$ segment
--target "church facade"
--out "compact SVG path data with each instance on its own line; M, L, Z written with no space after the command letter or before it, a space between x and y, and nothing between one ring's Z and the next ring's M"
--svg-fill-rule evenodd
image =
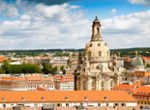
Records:
M107 44L103 39L101 32L101 25L99 19L98 20L97 16L93 22L92 29L92 33L91 40L87 43L85 48L84 55L81 56L83 57L79 57L79 61L80 63L77 72L75 76L75 89L78 90L111 90L112 87L120 83L118 82L121 81L119 72L115 71L114 67L113 69L113 64L111 60L110 53L110 51Z

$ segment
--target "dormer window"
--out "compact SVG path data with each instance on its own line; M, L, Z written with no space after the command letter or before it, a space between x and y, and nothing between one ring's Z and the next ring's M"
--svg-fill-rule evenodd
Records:
M65 97L65 100L69 100L69 97Z
M45 97L43 96L42 95L41 100L45 100Z
M3 96L2 101L6 101L6 98L4 97Z
M25 97L22 97L21 100L24 101L25 101Z
M108 96L104 96L104 100L108 100Z
M87 95L86 97L85 95L84 100L86 100L87 102L88 98Z

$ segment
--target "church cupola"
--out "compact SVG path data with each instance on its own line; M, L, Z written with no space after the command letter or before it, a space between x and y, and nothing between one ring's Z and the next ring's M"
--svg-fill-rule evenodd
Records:
M96 17L94 21L93 20L92 31L92 36L91 41L97 41L102 40L101 31L101 25L99 20L97 16Z

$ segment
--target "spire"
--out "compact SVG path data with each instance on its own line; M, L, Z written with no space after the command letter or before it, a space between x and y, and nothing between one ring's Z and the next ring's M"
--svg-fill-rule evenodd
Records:
M140 56L139 55L139 52L137 51L135 51L136 57Z
M96 16L94 21L99 21L98 17Z
M99 20L97 16L96 15L94 22L93 20L92 31L92 36L91 40L94 41L102 40L101 31L101 25Z

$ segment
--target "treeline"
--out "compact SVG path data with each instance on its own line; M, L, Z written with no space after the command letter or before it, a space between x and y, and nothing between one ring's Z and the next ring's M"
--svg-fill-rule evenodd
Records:
M52 65L53 64L44 64L41 66L39 66L35 64L27 64L13 65L9 64L9 62L4 62L0 69L0 73L3 74L18 74L23 73L27 74L38 73L50 74L54 75L57 71L58 69L57 67ZM64 67L62 65L61 69L63 72Z
M3 55L14 55L12 56L17 57L32 56L37 56L41 54L48 53L53 53L55 57L56 56L68 56L68 53L66 52L82 52L85 50L83 49L39 49L35 50L0 50L0 54ZM150 49L149 47L145 48L147 47L143 48L142 47L140 48L135 48L119 49L113 49L109 50L111 51L111 54L117 53L119 52L121 56L135 56L135 52L138 51L141 56L150 56ZM62 52L66 51L65 52L65 53Z
M111 54L115 54L114 53L118 54L118 52L119 52L121 56L129 56L134 57L136 54L137 51L139 55L144 56L150 56L150 48L129 48L127 49L113 49L111 50Z
M10 65L7 61L6 63L5 61L1 67L0 73L1 71L1 73L10 74L25 73L41 73L42 72L39 66L35 64L26 64L14 65Z
M11 56L17 57L32 56L37 56L41 54L44 55L46 55L46 53L53 53L55 57L56 56L68 56L69 55L68 52L80 52L84 50L82 49L38 49L40 50L36 49L38 50L0 50L0 54L2 55ZM66 51L65 52L65 53L62 52Z

